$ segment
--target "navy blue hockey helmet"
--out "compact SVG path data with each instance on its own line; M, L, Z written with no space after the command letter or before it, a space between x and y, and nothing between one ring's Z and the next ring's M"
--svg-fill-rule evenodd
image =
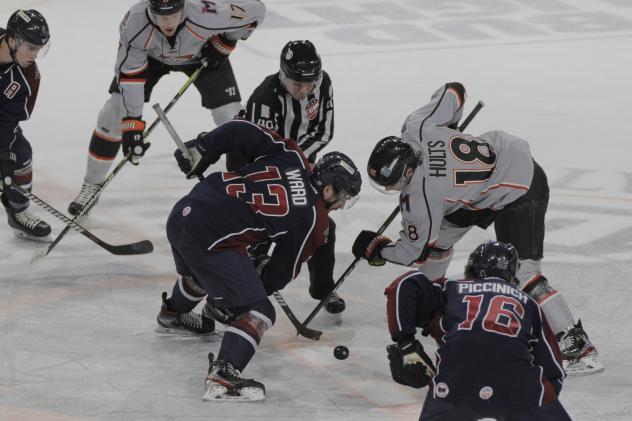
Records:
M362 181L360 173L351 159L341 152L331 152L322 156L315 165L311 175L311 182L321 193L325 186L332 185L336 194L348 201L347 208L354 204L361 189Z
M316 50L315 46L308 40L298 40L296 41L290 41L283 47L280 58L280 66L281 70L287 78L291 79L298 82L308 82L315 81L320 75L322 67L321 59Z
M158 15L164 16L171 15L183 10L185 2L184 0L150 0L150 9L153 14Z
M478 245L469 257L465 269L465 276L468 278L478 278L497 277L503 279L513 286L517 286L519 282L515 277L518 267L518 253L513 245L491 240Z
M369 158L367 166L367 171L372 185L380 191L387 193L398 193L408 181L405 175L405 169L412 167L416 167L418 163L418 159L411 146L401 138L394 136L389 136L378 141Z
M33 45L41 47L45 46L50 41L50 34L48 25L42 14L35 10L18 10L10 16L7 25L7 34L19 42L25 41Z

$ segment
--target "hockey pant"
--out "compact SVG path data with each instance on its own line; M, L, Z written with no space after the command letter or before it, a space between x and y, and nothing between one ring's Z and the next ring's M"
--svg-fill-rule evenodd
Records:
M172 309L181 313L191 311L206 295L209 304L227 310L236 317L227 326L217 358L229 362L240 371L244 369L256 351L263 335L275 322L275 309L269 300L255 268L248 256L232 250L228 250L217 253L211 253L197 244L185 227L181 226L177 216L172 215L167 222L167 235L171 244L177 272L179 276L168 303Z
M32 186L32 152L31 145L23 135L19 128L14 141L9 148L16 156L16 165L13 180L14 184L30 191ZM2 202L5 207L10 208L14 211L21 211L25 209L29 206L29 199L24 196L15 187L9 187L5 192L1 184L0 189L2 189Z

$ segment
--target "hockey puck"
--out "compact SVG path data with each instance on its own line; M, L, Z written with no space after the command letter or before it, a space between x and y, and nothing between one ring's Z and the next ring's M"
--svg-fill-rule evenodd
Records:
M349 355L349 350L347 347L339 345L334 348L334 355L336 359L342 360L346 359Z

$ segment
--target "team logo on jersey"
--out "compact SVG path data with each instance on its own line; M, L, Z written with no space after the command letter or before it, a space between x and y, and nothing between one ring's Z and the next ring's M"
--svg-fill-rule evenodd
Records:
M191 207L190 206L186 206L182 211L182 215L186 217L187 216L189 215L191 211Z
M442 382L438 383L435 390L436 390L436 395L441 398L444 398L448 396L449 392L449 388L447 384Z
M13 81L7 87L4 92L4 95L9 99L13 99L20 89L21 87L20 83Z
M316 97L307 103L305 110L306 114L306 118L309 120L312 120L317 116L319 108L319 101Z
M493 394L493 388L489 387L490 386L486 386L482 388L481 388L479 393L479 397L484 400L487 400L491 398Z

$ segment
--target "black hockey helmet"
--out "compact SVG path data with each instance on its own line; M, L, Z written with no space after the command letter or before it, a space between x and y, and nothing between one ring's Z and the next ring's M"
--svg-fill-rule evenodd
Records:
M323 188L328 185L332 185L335 193L348 202L346 207L350 207L354 204L361 189L362 181L360 173L351 159L341 152L331 152L322 156L315 165L311 175L311 182L318 191L322 193Z
M418 166L418 159L411 146L402 139L395 136L389 136L378 141L371 154L368 161L367 170L371 183L377 190L387 193L398 193L408 181L405 174L407 168Z
M315 81L320 75L322 67L321 59L316 50L315 46L308 40L299 40L295 41L290 41L283 47L280 58L280 66L281 70L287 78L300 82L308 82Z
M465 277L470 278L478 278L497 277L503 279L513 286L517 286L519 282L515 277L518 267L518 253L513 245L491 240L479 245L470 255L465 267Z
M153 14L158 15L166 16L167 15L172 15L184 9L185 1L183 0L150 0L150 9Z
M48 25L42 14L35 10L18 10L10 16L7 25L7 34L13 38L18 42L25 41L33 45L43 47L50 41L50 34Z

